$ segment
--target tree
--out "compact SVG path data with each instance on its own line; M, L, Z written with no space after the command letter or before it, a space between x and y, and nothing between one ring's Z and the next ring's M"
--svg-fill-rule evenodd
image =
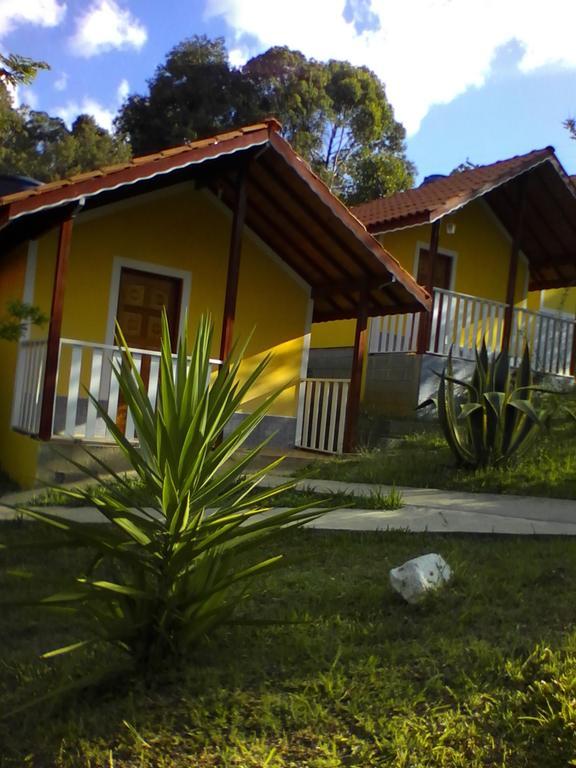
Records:
M568 131L570 135L570 138L576 140L576 118L568 118L564 121L563 125Z
M78 173L93 170L99 166L127 161L131 157L130 147L122 138L111 134L97 125L93 117L86 115L80 115L69 130L62 119L51 116L45 112L31 110L27 107L14 108L7 89L0 85L0 173L28 175L41 181L51 181Z
M14 88L19 85L29 85L35 78L39 70L46 70L50 69L49 65L43 61L38 61L27 57L12 53L4 54L0 53L0 82L6 85Z
M138 155L154 152L224 130L243 121L244 113L242 106L250 86L244 81L240 72L229 67L224 38L211 40L204 36L194 36L173 48L148 82L149 92L148 96L132 95L123 105L116 123L121 133L128 135L134 153Z
M5 316L0 318L0 340L11 341L18 341L24 334L27 328L31 325L41 326L46 323L47 318L41 310L37 307L18 300L14 300L7 303Z
M274 47L247 62L240 70L230 67L223 39L211 40L205 37L192 37L173 49L148 83L149 95L134 95L124 104L116 121L117 128L128 136L135 154L148 153L274 115L283 123L282 134L336 193L350 202L357 202L408 188L413 183L414 167L405 157L405 132L403 126L396 121L383 84L370 69L339 61L318 62L286 47Z

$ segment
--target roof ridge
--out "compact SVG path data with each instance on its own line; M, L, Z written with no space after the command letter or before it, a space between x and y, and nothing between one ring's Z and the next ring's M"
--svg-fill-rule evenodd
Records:
M424 189L427 191L456 178L461 178L469 175L473 175L477 174L483 170L520 160L526 159L532 155L538 155L545 152L554 155L556 150L552 145L548 145L539 149L535 149L528 152L481 165L471 168L446 174L440 178L432 180L425 184L421 184L406 190L402 190L385 196L361 203L355 206L351 206L351 210L358 211L364 207L376 204L382 201L389 201L400 198L401 196L413 194Z

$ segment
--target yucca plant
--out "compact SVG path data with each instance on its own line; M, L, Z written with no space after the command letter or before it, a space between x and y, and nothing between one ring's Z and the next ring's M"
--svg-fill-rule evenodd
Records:
M475 468L504 465L527 450L537 437L544 422L546 412L534 402L534 392L553 392L533 385L528 346L525 347L521 363L515 374L511 370L507 352L501 352L490 359L484 342L476 352L476 365L469 382L454 376L451 350L444 370L441 374L437 397L429 399L417 407L422 408L433 405L437 410L440 427L451 450L460 466Z
M240 383L238 373L245 347L236 349L216 373L211 374L210 353L213 326L208 318L201 319L190 359L185 332L173 360L168 325L164 315L158 399L153 406L122 335L123 363L113 368L124 400L133 417L139 444L132 444L95 398L91 397L113 438L136 472L142 489L135 498L133 485L90 453L93 460L116 481L105 485L97 497L82 489L61 491L98 509L106 525L92 526L28 508L21 509L27 516L57 529L74 544L91 547L96 555L93 569L78 576L68 590L42 599L41 604L78 612L88 618L91 635L44 655L51 656L100 641L113 644L130 653L137 661L149 664L171 655L185 652L206 637L217 625L230 621L250 582L281 563L282 554L262 555L262 543L320 515L301 508L272 512L265 507L268 500L294 484L258 491L259 480L278 465L280 459L251 474L248 467L267 441L239 455L238 451L260 423L281 390L277 390L232 430L225 430L247 394L266 369L266 358ZM96 474L75 464L97 480Z

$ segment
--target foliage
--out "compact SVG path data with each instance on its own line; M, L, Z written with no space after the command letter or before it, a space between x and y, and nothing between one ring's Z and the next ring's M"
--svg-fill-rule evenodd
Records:
M480 164L472 162L468 156L465 161L461 163L457 166L451 171L451 175L462 172L474 169L480 167Z
M124 140L109 133L95 122L94 118L88 115L79 115L69 130L62 119L25 107L14 108L7 90L0 87L0 173L28 175L41 181L50 181L111 164L125 162L130 158L130 147Z
M12 53L4 54L0 53L0 84L4 84L14 88L19 85L29 85L35 78L39 70L46 70L50 69L49 65L45 62L36 60L20 55Z
M164 313L158 403L153 407L123 337L123 365L113 367L122 397L132 416L139 439L138 449L125 436L96 398L92 398L116 443L136 473L146 502L134 503L134 489L95 456L91 457L118 482L105 487L97 497L82 489L63 491L73 498L79 498L96 507L110 526L91 526L27 508L22 512L61 531L72 543L90 545L98 554L93 568L75 579L75 585L42 600L42 604L79 613L87 619L91 636L47 655L61 654L101 640L127 651L138 663L155 665L171 654L183 654L210 634L215 626L230 621L235 608L246 594L246 583L280 563L282 555L257 556L247 563L239 558L267 540L317 517L319 513L292 509L271 514L264 504L284 487L254 492L260 480L280 459L253 474L243 475L266 441L237 459L235 455L261 422L280 390L273 393L250 415L227 433L230 421L269 361L265 359L240 383L238 377L243 349L236 350L210 382L211 320L202 318L189 362L185 332L173 366L169 326Z
M46 323L48 318L38 307L18 300L14 300L7 303L7 311L5 317L0 318L0 340L14 341L18 341L22 336L30 325L42 326Z
M546 414L544 410L536 407L533 396L534 390L545 391L533 385L529 351L526 345L520 366L515 376L511 373L508 353L503 351L489 359L484 341L480 350L476 350L476 364L470 382L454 377L451 351L440 379L437 397L424 402L417 407L422 408L432 404L436 407L441 430L459 466L473 469L507 464L513 456L524 454L537 437Z
M564 128L566 128L570 134L570 138L576 140L576 118L571 117L566 119L563 123Z
M414 168L405 157L405 130L395 119L382 82L370 70L340 61L318 62L286 47L274 47L250 60L239 70L230 66L224 40L196 36L184 41L171 50L148 83L148 95L132 95L122 107L117 120L117 128L129 137L135 154L146 154L273 115L283 124L282 134L336 193L355 203L407 188L413 183Z
M565 768L575 759L574 718L576 651L573 627L576 596L576 540L572 537L407 534L399 532L352 533L299 530L288 534L283 543L290 566L269 574L244 607L270 624L256 627L229 627L176 668L169 664L152 684L121 673L104 688L63 695L58 703L6 717L20 706L73 682L88 669L99 672L122 658L112 653L105 661L89 650L49 663L38 660L40 649L68 643L85 628L73 614L68 621L21 606L2 613L0 675L2 768L37 766L77 768L90 766L188 768L192 766L243 768L345 767L430 768ZM35 582L42 581L51 592L64 590L72 574L89 565L91 554L84 548L62 549L56 557L46 557L47 532L34 524L5 524L0 525L0 541L9 547L0 552L0 589L26 600ZM439 552L455 570L456 578L441 594L417 606L408 606L393 593L386 577L389 569L423 552ZM273 624L280 612L294 611L301 621L285 625ZM32 578L15 581L7 575L13 568L29 572ZM23 552L10 545L26 542Z
M393 486L389 491L379 488L372 490L369 495L356 495L350 492L342 491L325 492L321 493L313 490L296 488L281 491L267 500L267 504L271 507L305 506L320 505L334 509L343 507L348 508L393 510L403 507L402 494ZM46 490L29 500L30 506L53 506L76 507L85 506L88 500L87 496L80 498L74 497L56 488ZM147 506L150 500L146 497L144 487L140 481L125 475L121 481L131 487L132 504ZM90 500L101 497L103 493L107 493L109 484L116 485L117 481L88 485L85 490Z

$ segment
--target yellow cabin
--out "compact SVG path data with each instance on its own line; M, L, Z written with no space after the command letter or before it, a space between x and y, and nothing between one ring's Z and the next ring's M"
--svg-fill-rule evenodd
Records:
M54 445L72 455L80 443L108 451L111 441L86 392L93 393L130 439L138 442L131 419L120 401L110 362L121 357L115 342L115 323L120 323L153 400L157 394L161 310L166 309L174 344L186 320L192 332L201 313L210 312L216 329L212 359L215 372L236 337L250 338L246 370L270 352L273 356L259 390L252 391L241 411L250 412L272 388L285 385L257 437L274 432L276 446L308 445L313 437L321 450L342 451L346 431L351 437L360 388L341 387L318 394L306 380L311 321L356 317L358 310L357 284L365 279L395 287L373 293L376 314L429 308L429 297L317 178L277 132L278 123L270 121L60 182L39 185L0 197L0 305L17 298L40 307L50 319L46 327L30 329L20 343L0 342L0 467L26 487L40 477L51 482L62 467L50 449Z
M357 206L352 212L415 279L433 295L432 313L372 317L368 325L368 355L365 361L363 403L365 408L392 417L412 417L417 403L429 397L437 385L433 372L441 369L448 352L452 348L456 371L470 369L475 347L485 340L490 352L506 349L515 363L528 343L535 371L543 375L553 375L569 382L574 374L576 352L574 330L575 294L566 287L576 282L576 190L550 147L522 156L446 176L428 177L419 188ZM342 377L350 368L355 329L354 321L313 324L309 376Z

